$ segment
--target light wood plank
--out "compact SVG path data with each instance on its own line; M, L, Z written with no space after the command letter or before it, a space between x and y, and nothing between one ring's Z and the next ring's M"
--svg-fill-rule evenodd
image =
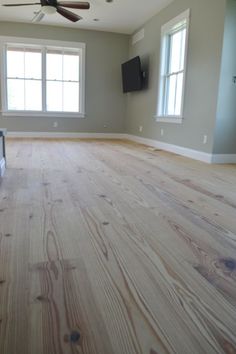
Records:
M160 354L164 353L193 354L236 353L236 167L232 165L224 166L212 166L137 144L119 141L48 139L7 139L8 169L0 185L0 354Z

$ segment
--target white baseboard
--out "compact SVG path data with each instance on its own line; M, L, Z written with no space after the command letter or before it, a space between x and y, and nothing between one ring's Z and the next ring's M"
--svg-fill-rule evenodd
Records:
M236 154L213 154L212 157L212 163L215 164L236 164Z
M162 142L156 140L144 138L132 135L127 134L126 137L129 140L139 143L155 147L155 148L170 152L201 161L208 163L212 163L212 154L207 153L187 148Z
M5 158L2 158L0 161L0 177L2 177L4 175L6 167Z
M8 131L7 136L7 137L18 138L49 138L53 139L54 138L66 138L64 139L82 138L87 139L85 138L92 139L122 139L124 138L124 134L114 133L83 133L75 132L77 133L67 132L16 132Z
M8 137L17 138L65 138L71 139L75 138L88 139L124 139L136 142L142 144L150 146L166 151L190 158L201 161L206 163L223 164L236 164L236 154L215 154L207 153L187 148L150 139L128 134L114 133L77 133L55 132L8 132L7 135Z

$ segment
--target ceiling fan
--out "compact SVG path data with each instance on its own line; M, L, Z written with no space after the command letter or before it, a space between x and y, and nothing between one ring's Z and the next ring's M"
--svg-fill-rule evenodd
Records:
M45 14L53 14L57 12L64 17L73 22L76 22L82 19L82 17L64 8L70 8L84 10L91 8L89 2L72 1L68 1L46 0L40 0L40 2L32 3L10 4L3 4L2 6L8 7L21 6L41 5L41 11L37 12L35 17L33 18L33 22L37 22L41 21Z

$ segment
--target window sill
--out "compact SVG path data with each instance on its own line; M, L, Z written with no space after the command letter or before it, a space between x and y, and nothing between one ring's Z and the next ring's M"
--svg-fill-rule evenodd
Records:
M183 117L181 116L178 117L174 116L168 116L164 117L160 116L155 116L156 121L159 122L163 123L167 123L182 124L183 122Z
M25 117L29 118L34 117L44 117L68 118L85 118L85 113L80 113L62 112L46 112L26 111L2 111L1 113L3 117Z

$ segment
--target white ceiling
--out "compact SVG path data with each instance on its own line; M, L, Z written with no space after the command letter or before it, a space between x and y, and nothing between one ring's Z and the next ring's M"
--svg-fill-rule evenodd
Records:
M76 23L72 23L58 14L50 15L45 16L41 23L41 24L45 24L69 27L80 28L131 34L159 11L174 0L115 0L111 3L107 3L106 0L88 0L91 6L90 10L81 10L67 9L80 14L84 19ZM34 15L34 12L40 10L40 5L32 5L34 6L15 7L7 8L0 5L0 21L9 21L30 23ZM0 0L0 4L39 2L38 0ZM95 18L99 18L99 22L94 21Z

